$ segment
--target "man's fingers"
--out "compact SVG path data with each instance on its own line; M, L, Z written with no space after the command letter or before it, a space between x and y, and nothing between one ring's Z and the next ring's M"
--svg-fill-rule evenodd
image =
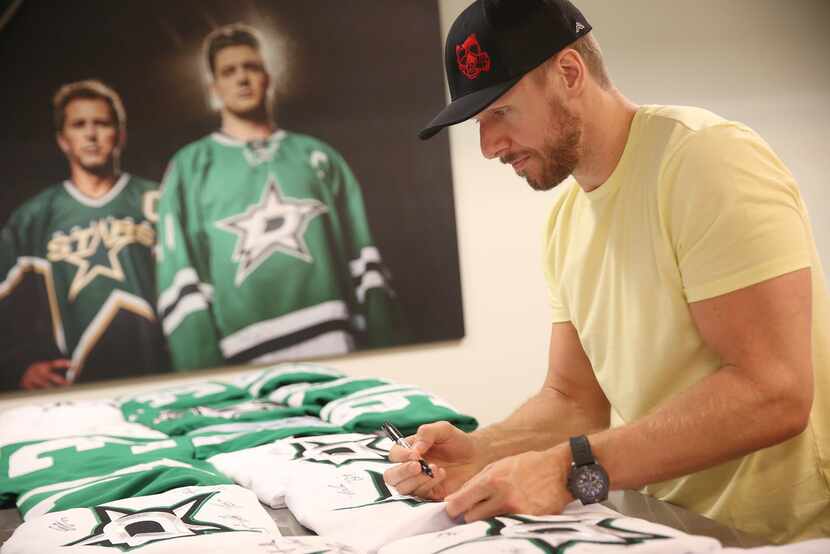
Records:
M50 384L54 384L60 386L66 386L70 384L62 375L50 371L47 375L47 380Z
M489 518L494 516L503 514L507 512L502 505L502 500L498 497L494 496L488 498L484 501L478 503L464 513L464 521L467 523Z
M479 475L470 480L460 489L456 492L446 497L447 505L447 511L451 518L455 518L461 514L465 514L477 504L485 501L491 497L492 491L490 487L486 485L484 481Z
M394 445L390 450L388 457L390 461L395 462L403 462L413 460L418 460L420 457L417 452L413 449L407 449L402 447L398 445Z
M402 494L408 494L410 490L414 490L415 487L407 487L407 481L417 477L421 474L420 469L420 465L416 462L407 462L393 466L384 472L384 481L389 485L394 487ZM406 488L406 491L402 490L401 487ZM422 476L426 479L430 479L426 476Z
M421 425L414 436L409 439L410 444L412 444L415 451L422 456L435 444L447 441L456 430L452 425L444 421Z
M56 359L49 362L49 366L52 368L67 368L71 366L71 360L67 359Z
M418 479L418 482L409 494L422 498L436 500L443 497L443 486L441 486L446 476L446 471L433 464L429 466L433 473L433 477L420 475L425 479Z

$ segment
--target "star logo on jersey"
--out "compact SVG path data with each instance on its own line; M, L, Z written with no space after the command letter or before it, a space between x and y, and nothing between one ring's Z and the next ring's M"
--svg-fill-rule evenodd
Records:
M388 450L378 445L389 440L382 437L369 436L355 441L354 439L334 442L326 442L311 440L300 440L290 443L295 450L293 460L302 460L308 462L327 464L339 467L355 462L387 462L388 456Z
M196 520L195 516L204 505L217 492L208 492L191 497L167 507L157 507L138 510L105 506L97 506L93 508L99 523L89 536L62 546L97 546L115 548L125 552L140 548L150 543L187 537L223 532L239 531L217 523L210 523Z
M88 227L73 227L69 233L57 232L51 238L47 246L47 259L51 262L64 261L78 267L70 287L68 297L70 301L74 301L83 289L99 276L122 282L125 276L118 257L122 249L131 244L138 243L150 248L155 241L155 232L151 224L147 222L137 224L130 218L119 219L108 216L108 218L91 222Z
M248 207L245 212L216 222L217 228L237 235L237 241L231 259L238 264L235 280L236 287L240 286L249 275L275 252L280 252L309 263L314 262L306 243L304 236L309 225L314 218L328 210L322 202L312 199L297 199L284 196L274 176L270 175L260 201Z

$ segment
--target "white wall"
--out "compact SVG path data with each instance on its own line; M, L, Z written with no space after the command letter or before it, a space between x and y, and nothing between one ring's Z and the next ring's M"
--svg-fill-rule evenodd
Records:
M807 203L823 263L830 270L830 192L827 185L830 174L830 110L830 3L826 0L696 0L577 0L602 44L615 83L636 103L695 104L750 125L763 135L797 176ZM504 416L539 386L544 375L549 328L546 291L541 268L541 231L548 209L558 192L535 193L507 167L480 157L476 127L463 123L450 131L467 337L460 342L399 349L381 354L362 354L325 362L355 375L375 375L425 386L488 424ZM185 380L231 375L226 372L203 372L194 377L119 382L119 386L84 386L59 395L18 397L0 402L0 409L24 402L84 397L111 396ZM469 0L440 0L443 34ZM442 63L442 47L435 45L435 63Z

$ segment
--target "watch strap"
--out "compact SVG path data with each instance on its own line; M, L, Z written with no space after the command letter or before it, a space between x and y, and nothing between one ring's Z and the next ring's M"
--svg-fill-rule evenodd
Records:
M584 434L580 436L572 437L570 439L570 444L572 455L574 466L581 466L595 463L595 462L588 439Z

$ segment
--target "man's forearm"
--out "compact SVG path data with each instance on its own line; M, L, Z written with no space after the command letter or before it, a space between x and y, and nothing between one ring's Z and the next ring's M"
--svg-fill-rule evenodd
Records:
M505 420L472 433L488 463L512 455L531 450L541 451L549 448L575 435L585 434L608 428L609 422L609 409L601 406L590 408L552 388L545 387L525 402Z
M796 384L771 387L755 382L734 366L726 366L666 403L653 413L631 424L600 432L589 437L595 456L608 472L613 489L639 488L647 484L675 478L702 470L785 440L801 432L809 414L810 400L799 392L799 388L813 389Z

